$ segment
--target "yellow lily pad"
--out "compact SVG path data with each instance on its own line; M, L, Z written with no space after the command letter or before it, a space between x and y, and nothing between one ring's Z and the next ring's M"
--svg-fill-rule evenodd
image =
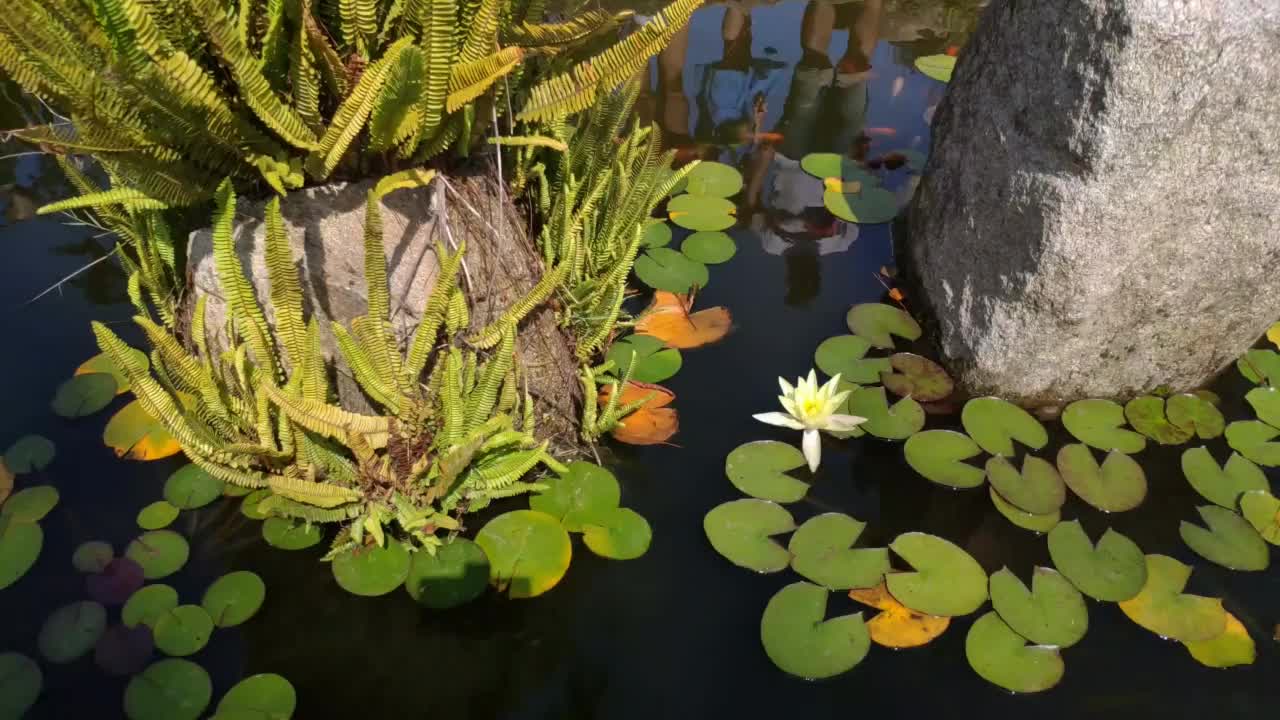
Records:
M1147 579L1143 589L1133 598L1119 602L1120 609L1137 624L1161 636L1185 642L1192 642L1210 640L1222 634L1226 628L1226 613L1220 599L1182 593L1192 571L1190 567L1171 557L1155 554L1146 555Z
M1255 661L1257 652L1255 643L1245 627L1234 615L1228 612L1226 628L1222 634L1210 640L1184 643L1193 658L1205 666L1217 668L1225 668L1251 664Z
M118 456L133 460L146 461L162 459L177 454L181 449L178 443L160 422L150 416L135 399L119 411L109 420L103 434L104 443L112 448Z

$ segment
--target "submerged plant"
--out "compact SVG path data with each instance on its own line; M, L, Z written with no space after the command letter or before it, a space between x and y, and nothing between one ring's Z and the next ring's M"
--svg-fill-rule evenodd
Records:
M838 413L851 393L847 390L839 391L840 375L836 375L822 386L818 386L815 372L811 370L807 378L798 378L794 387L783 378L778 379L783 395L778 398L787 413L775 412L755 414L753 418L771 425L803 431L803 452L811 472L816 471L820 464L821 446L819 431L832 432L849 432L868 420L864 417Z

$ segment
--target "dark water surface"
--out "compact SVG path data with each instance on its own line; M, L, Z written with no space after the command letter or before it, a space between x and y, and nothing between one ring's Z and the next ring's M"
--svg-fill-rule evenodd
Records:
M807 210L790 165L806 152L832 150L875 158L895 149L928 149L928 115L945 88L910 69L913 58L963 44L975 12L968 3L899 3L870 22L860 5L826 8L787 2L751 9L750 53L721 35L748 14L720 6L704 8L653 68L641 111L659 120L669 141L691 154L734 162L761 187L758 199L744 204L736 258L713 269L698 306L725 305L734 313L736 329L722 344L686 352L684 369L670 382L681 417L680 447L610 448L625 504L647 517L655 534L648 554L631 562L607 562L576 543L572 567L557 588L534 600L508 601L492 595L448 613L422 610L403 592L365 600L339 590L316 550L292 554L267 547L232 499L183 514L174 527L191 538L192 560L170 583L191 603L213 579L230 570L251 569L267 581L267 602L255 618L239 628L218 631L195 659L214 676L214 702L242 675L279 672L298 688L298 718L604 718L929 717L1276 718L1280 701L1280 655L1272 636L1280 615L1280 572L1234 573L1206 563L1183 546L1176 529L1201 503L1178 470L1181 448L1150 448L1138 456L1151 483L1148 501L1136 511L1108 517L1070 500L1063 518L1079 517L1094 538L1109 523L1151 553L1166 553L1195 566L1189 592L1222 597L1257 642L1258 660L1253 666L1218 671L1200 665L1177 643L1164 641L1129 621L1114 604L1089 603L1090 631L1081 643L1062 652L1067 674L1056 689L1034 696L1014 697L977 678L964 659L964 636L975 616L959 619L931 646L896 652L875 646L858 668L829 681L809 682L785 676L766 658L759 641L759 618L771 595L797 578L790 571L762 577L732 566L712 550L701 530L703 515L717 504L740 496L723 475L724 456L743 441L800 438L752 420L751 413L776 410L776 377L805 374L822 339L847 332L843 316L851 304L884 299L876 271L892 262L892 225L849 227ZM106 261L33 304L23 302L103 253L93 230L36 220L0 227L0 326L7 341L0 362L6 388L0 446L27 432L43 433L58 443L58 460L40 476L18 478L18 488L46 481L59 487L63 503L42 522L46 543L35 569L0 595L0 647L37 657L36 634L51 609L85 596L84 579L70 565L71 551L84 540L107 539L120 551L136 533L135 512L159 497L163 479L183 462L123 463L100 441L102 426L123 400L97 416L68 422L47 411L54 388L96 350L87 326L91 318L125 328L132 313L118 269ZM934 532L964 547L990 572L1007 565L1023 577L1049 560L1044 538L1013 527L992 506L985 489L957 493L932 485L904 465L901 445L868 438L824 444L823 464L809 497L790 508L799 522L818 512L843 511L869 523L863 544L885 544L904 531ZM30 718L120 718L125 680L106 677L87 656L65 667L42 662L44 691ZM1218 385L1229 420L1249 416L1238 400L1246 388L1232 370ZM756 132L781 134L776 151L715 145ZM903 168L885 173L885 186L909 199L911 177ZM865 609L833 592L829 616ZM744 84L731 73L745 62L760 77ZM755 92L767 98L757 126ZM955 419L934 417L928 427L946 427ZM1225 444L1213 441L1214 456L1226 457Z

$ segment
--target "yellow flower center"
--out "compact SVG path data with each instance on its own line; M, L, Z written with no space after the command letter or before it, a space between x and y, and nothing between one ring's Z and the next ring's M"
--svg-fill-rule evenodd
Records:
M814 398L806 398L801 405L801 413L807 417L817 414L821 409L821 404Z

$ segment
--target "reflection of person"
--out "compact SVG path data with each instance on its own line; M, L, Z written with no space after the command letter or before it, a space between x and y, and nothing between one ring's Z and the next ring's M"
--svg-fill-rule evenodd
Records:
M765 58L753 58L751 53L752 39L752 17L740 4L731 3L726 6L721 29L723 47L721 59L702 68L702 79L698 95L699 124L697 134L718 144L731 146L751 144L762 130L760 126L767 96L781 80L785 64L773 57L777 51L771 47L764 50Z

